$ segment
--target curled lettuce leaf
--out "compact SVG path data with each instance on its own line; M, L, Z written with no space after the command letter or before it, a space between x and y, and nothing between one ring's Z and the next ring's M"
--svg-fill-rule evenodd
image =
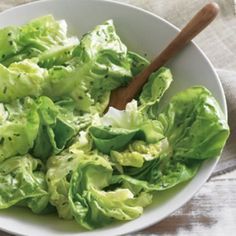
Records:
M112 21L110 20L98 26L92 31L86 34L81 40L79 46L75 49L73 54L74 58L66 67L54 67L49 72L49 84L44 93L54 99L57 99L66 96L72 97L76 102L78 109L84 112L90 112L94 110L96 111L103 112L108 104L110 91L122 85L126 85L132 77L131 64L132 63L131 59L128 55L126 46L121 41L117 35Z
M127 104L127 105L125 110L123 111L118 110L112 107L110 107L108 111L101 119L101 124L108 127L124 129L132 131L132 130L137 132L138 129L139 132L139 139L143 139L149 143L153 143L157 142L165 137L163 134L163 128L159 121L149 119L146 115L139 110L138 105L136 100L134 100Z
M142 167L144 165L145 161L150 161L156 158L163 158L163 156L169 156L171 153L171 149L170 147L167 139L162 139L164 140L161 140L157 143L147 144L146 142L139 140L134 142L130 144L126 150L122 152L112 151L111 152L111 159L120 165L123 166Z
M91 229L103 226L115 220L131 220L141 215L143 211L143 207L151 203L151 195L147 193L143 193L136 197L133 194L129 189L118 188L114 190L106 191L105 188L108 187L112 176L112 165L105 159L95 154L87 159L82 159L79 163L77 169L73 174L70 187L69 196L69 200L73 215L78 223L87 229Z
M170 69L163 67L151 75L147 83L145 84L139 97L140 106L139 109L143 111L141 112L146 112L153 118L155 117L155 113L157 112L158 105L161 99L166 91L169 87L172 82L172 75Z
M40 68L37 64L29 60L25 60L20 62L11 64L12 65L7 68L0 64L0 72L1 76L0 85L0 102L10 102L15 100L21 98L28 96L36 97L41 95L43 90L43 86L45 85L45 81L48 73L45 69Z
M128 104L125 111L121 111L111 107L107 113L102 117L100 119L100 124L98 124L89 128L89 132L94 142L96 148L103 153L108 154L113 150L118 151L124 150L127 146L133 140L143 140L149 143L155 143L164 138L163 134L163 130L161 125L158 121L147 119L145 115L139 110L137 106L137 102L134 100Z
M67 27L64 21L56 22L51 15L34 20L21 28L19 38L14 44L21 47L10 54L9 58L3 62L0 68L0 72L3 76L2 83L2 94L0 93L0 101L6 102L27 96L39 97L45 95L56 101L69 97L75 101L77 109L82 112L97 112L102 113L107 106L109 100L110 92L115 88L126 85L130 80L148 64L148 61L135 53L128 52L126 47L121 41L117 34L112 20L106 21L84 36L79 44L76 37L67 38ZM26 51L29 46L31 54ZM21 45L20 41L24 41L24 45ZM10 66L8 69L4 65Z
M0 136L1 140L0 147L0 161L12 156L20 154L23 155L29 152L35 157L45 161L52 154L58 153L64 149L69 141L76 135L77 130L76 123L77 121L73 115L73 111L68 109L70 103L65 101L61 101L59 106L46 97L41 97L34 101L28 97L22 100L17 100L13 103L2 105L2 119L6 119L0 123ZM65 111L65 106L67 107Z
M142 192L163 191L172 188L181 183L188 181L194 177L199 169L201 162L198 161L186 163L181 162L169 161L166 160L164 161L158 158L157 158L150 161L146 161L141 168L133 167L126 167L123 174L119 175L114 175L111 180L115 183L120 183L123 188L127 188L135 194L138 194Z
M59 155L53 156L49 159L47 163L47 167L48 171L47 170L46 178L50 195L50 203L56 207L59 217L66 219L72 219L73 217L71 209L69 205L68 195L70 186L70 182L73 171L77 168L78 164L83 153L76 148L76 154L72 152L65 151ZM73 151L73 146L72 149Z
M173 148L173 154L175 158L190 159L205 159L218 156L221 152L229 135L229 128L222 112L217 102L210 92L206 88L197 86L190 88L174 96L170 101L167 107L159 114L158 119L162 125L164 134L168 139Z
M59 108L59 106L55 104L52 100L47 97L40 97L37 101L37 111L39 115L40 119L40 124L38 133L35 141L34 146L31 152L35 157L45 160L53 154L56 154L63 150L68 142L75 136L76 132L76 128L74 122L71 118L73 112L69 110L65 111L63 107ZM66 112L60 115L60 111Z
M46 183L44 173L42 172L43 168L42 164L39 160L35 159L28 155L23 156L15 156L8 159L1 163L0 164L0 209L5 209L10 207L14 205L21 205L29 207L33 212L38 213L42 212L47 206L49 197Z
M58 155L54 155L49 158L47 162L47 171L46 178L50 195L50 203L56 207L59 217L66 219L73 219L72 211L69 205L68 195L69 191L70 183L73 172L77 169L78 164L80 160L85 157L84 153L90 153L92 146L87 134L85 131L80 131L75 142L67 149ZM90 156L85 156L88 158Z
M118 129L106 127L90 127L89 130L90 135L91 135L95 145L98 150L106 154L109 154L111 150L119 150L123 148L137 135L139 130L134 130Z
M136 53L129 51L128 51L127 55L130 61L131 65L131 71L133 76L135 76L140 73L143 69L149 65L149 61L145 58L141 56Z
M74 49L78 46L79 42L77 38L76 37L72 37L70 38L69 38L62 43L62 45L57 45L43 52L38 56L37 61L40 67L47 68L49 69L53 67L63 65L69 61L73 58L73 53Z
M10 157L17 155L23 155L27 153L33 146L38 132L39 126L39 117L37 112L37 108L35 103L31 98L26 98L22 101L18 100L10 104L4 104L6 105L1 104L2 110L2 116L4 120L0 123L0 162Z
M51 65L60 64L65 62L70 59L71 59L73 50L79 43L78 39L74 37L70 38L67 37L67 26L65 21L56 21L51 15L47 15L33 20L27 24L19 27L13 26L7 27L0 30L0 43L2 46L0 50L0 61L3 65L8 66L12 63L21 61L27 58L39 57L39 63L41 66L50 67Z
M1 44L0 53L0 60L1 64L4 60L10 56L15 55L20 51L22 50L22 47L18 44L20 32L20 30L18 27L10 26L0 30L0 46Z
M180 183L184 182L189 180L195 176L201 164L201 162L197 162L185 163L170 161L162 170L161 175L158 181L157 182L155 174L153 174L152 177L149 182L150 182L155 185L154 189L160 191L162 191L173 187Z

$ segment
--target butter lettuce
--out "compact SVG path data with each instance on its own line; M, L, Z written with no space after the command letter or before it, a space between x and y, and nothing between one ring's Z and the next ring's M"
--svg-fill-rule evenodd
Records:
M47 163L48 172L47 170L46 178L50 195L50 203L56 207L58 214L60 218L69 219L73 219L72 211L69 205L68 195L69 191L71 177L74 170L77 168L80 158L83 154L83 152L79 151L75 154L76 153L70 153L65 151L59 155L50 157Z
M27 98L22 101L18 100L10 104L1 104L1 114L2 120L0 124L0 162L10 157L18 155L23 155L29 152L29 151L33 146L38 132L39 126L39 117L37 111L37 107L34 101L29 98Z
M8 66L12 63L21 61L27 58L39 57L39 63L41 66L50 67L50 65L61 64L72 58L73 49L80 43L76 37L67 38L67 25L65 21L56 21L51 15L47 15L33 20L27 24L19 27L13 26L7 27L0 30L0 44L2 45L0 51L0 61L3 65Z
M64 21L57 21L51 16L46 16L35 20L20 28L18 38L13 44L20 48L10 53L8 59L3 62L0 68L0 72L2 75L2 94L0 93L0 101L6 102L27 96L32 96L37 97L45 95L56 101L69 97L73 98L76 103L77 110L84 112L103 112L108 104L110 92L117 87L127 85L129 81L149 63L147 60L136 54L127 50L127 48L121 41L117 34L112 20L107 21L97 27L92 31L84 35L80 42L76 37L67 38L67 27ZM32 52L32 55L26 53L28 46Z
M77 122L79 122L79 118L75 118L73 114L73 108L68 109L72 102L64 100L58 104L52 103L54 102L47 97L40 97L35 100L28 97L21 100L17 100L8 104L1 104L1 110L0 135L1 140L0 147L0 162L3 160L15 155L23 155L29 152L35 157L45 160L51 155L55 153L58 153L64 149L67 144L76 134L80 127L77 128Z
M123 188L127 188L135 194L138 194L144 192L163 191L172 188L181 183L188 181L194 177L201 166L201 162L197 161L188 163L179 162L163 160L157 158L150 161L146 161L141 168L133 167L126 167L121 175L113 175L112 180L115 183L119 183Z
M48 204L49 197L46 183L45 178L43 171L43 164L39 160L35 159L28 155L23 156L15 156L8 159L1 163L0 164L0 209L4 209L14 205L21 205L28 206L33 212L38 213L42 212L46 208Z
M76 131L75 122L72 118L73 110L67 110L67 112L61 107L56 104L50 99L47 97L40 97L37 101L37 111L39 115L40 121L39 130L35 141L34 146L31 151L34 156L43 160L45 160L53 154L56 154L63 150L69 141L76 135ZM59 113L63 111L65 113Z
M110 152L112 160L119 164L119 165L124 166L141 167L144 165L145 161L150 161L157 158L163 158L163 156L167 156L171 154L171 150L172 151L167 139L163 139L156 143L153 143L149 144L141 140L135 141L128 146L127 149L122 152L112 151Z
M121 220L125 221L133 219L141 215L145 206L151 203L152 198L150 194L144 192L138 196L135 197L129 189L119 188L106 191L105 188L108 187L112 176L112 166L107 160L97 155L93 155L88 158L80 161L76 171L73 174L70 187L69 196L69 201L74 217L78 223L88 229L91 229L103 226L115 220Z
M218 156L221 152L229 135L229 128L222 112L217 102L210 92L206 88L197 86L199 87L193 87L183 91L173 97L168 104L159 115L157 119L161 122L164 134L167 137L173 148L173 154L176 158L191 159L200 159L200 160Z
M46 179L50 195L50 203L56 207L59 217L66 219L73 219L72 210L69 205L69 201L68 197L71 178L73 173L76 169L81 159L85 157L85 153L89 154L92 149L91 141L90 141L86 132L84 131L80 131L74 143L69 147L58 155L54 155L49 158L47 162L47 168ZM89 155L86 156L89 158Z
M43 89L48 72L44 69L39 67L35 62L28 60L23 61L11 64L8 68L0 64L0 73L1 77L0 82L0 102L6 102L8 103L17 99L22 98L28 96L37 97L41 95L43 91Z
M73 54L74 58L69 62L67 66L55 67L49 70L49 86L46 87L45 94L49 96L53 99L59 99L64 96L68 96L74 99L77 105L77 109L84 112L92 112L97 111L101 113L104 111L108 103L111 90L127 84L131 80L132 76L142 69L148 62L135 54L128 52L126 46L121 41L117 34L112 20L109 20L98 26L92 31L84 35L80 42L79 46L74 50Z
M143 212L144 208L152 202L153 193L167 190L192 179L205 159L217 157L221 152L229 134L229 128L225 118L215 98L205 87L197 86L189 88L177 94L168 101L160 105L173 79L170 69L163 67L153 73L144 87L134 100L127 104L126 109L121 111L111 107L104 115L111 91L121 86L125 86L141 71L149 64L148 60L133 52L129 51L117 34L112 20L106 21L78 39L67 35L67 26L65 21L57 21L51 16L45 16L34 20L23 26L11 26L0 30L0 200L0 209L5 209L15 205L30 208L35 214L42 214L54 211L63 219L76 220L78 224L89 230L101 227L116 221L127 221L139 217Z
M147 83L145 84L139 97L140 107L139 109L143 112L147 112L148 113L150 117L155 119L155 113L156 115L158 109L158 105L161 99L171 84L173 79L172 80L172 75L170 69L163 67L156 72L151 75Z
M111 150L119 150L126 146L133 138L138 135L138 130L134 130L118 129L106 127L90 127L89 132L91 135L95 145L98 150L106 154L109 154Z
M110 107L108 111L101 119L101 124L107 127L119 129L125 129L130 131L138 131L137 136L138 139L142 139L148 142L149 143L153 143L157 142L165 137L163 134L163 128L160 122L156 120L149 119L144 113L142 113L138 106L138 104L136 100L134 100L127 104L127 105L125 110L123 111L118 110L113 108L114 107Z

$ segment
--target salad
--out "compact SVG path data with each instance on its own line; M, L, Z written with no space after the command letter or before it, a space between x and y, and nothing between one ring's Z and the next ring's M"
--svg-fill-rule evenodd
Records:
M128 50L117 34L112 20L108 20L83 36L80 40L74 36L68 36L66 21L55 21L52 15L47 15L34 20L23 26L10 26L0 30L0 206L0 210L15 206L30 208L34 214L48 214L55 211L61 219L73 219L80 225L89 230L107 225L115 221L127 221L138 217L142 214L145 207L151 204L154 193L167 190L194 177L205 159L216 157L220 154L229 134L229 129L224 116L216 100L208 89L202 86L191 87L173 96L165 107L158 104L173 81L170 69L164 67L152 74L140 94L121 111L111 108L104 115L111 91L118 87L127 85L149 62L141 56Z

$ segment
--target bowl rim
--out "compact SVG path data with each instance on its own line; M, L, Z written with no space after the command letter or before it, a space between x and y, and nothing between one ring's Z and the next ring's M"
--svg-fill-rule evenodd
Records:
M123 234L136 232L149 227L161 221L167 217L175 211L180 208L188 202L199 190L205 183L208 180L217 164L220 159L221 155L217 156L214 161L213 163L212 163L208 173L197 186L189 195L184 198L184 201L176 207L163 216L157 221L146 222L145 224L141 224L134 229L126 230L128 229L118 229L119 233L115 235L121 235ZM212 74L215 77L217 85L218 86L223 99L221 108L225 116L226 121L228 121L228 112L226 98L222 84L218 75L211 61L210 60L200 47L196 44L194 40L191 40L190 44L196 48L200 53L203 58L206 62L211 70ZM106 2L109 4L114 4L120 6L124 6L139 11L155 18L164 23L173 29L177 32L180 32L180 28L179 28L172 23L158 15L154 13L137 6L128 3L120 2L113 0L89 0L94 2ZM42 0L40 1L36 1L23 4L10 8L0 12L0 16L12 11L17 11L18 9L25 8L32 5L37 5L51 2L55 2L55 0ZM88 235L100 235L105 228L102 228L98 231L92 231L84 233ZM16 232L14 230L4 229L0 224L0 230L9 233L13 233L16 235L24 235ZM87 2L88 0L75 0L73 1ZM69 0L57 0L57 2L62 1L60 2L71 1ZM83 235L83 232L78 232L78 235ZM199 170L198 174L201 171Z

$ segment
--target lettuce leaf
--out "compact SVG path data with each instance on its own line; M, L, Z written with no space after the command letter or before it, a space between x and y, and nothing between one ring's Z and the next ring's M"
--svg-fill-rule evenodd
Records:
M97 149L102 152L106 154L109 154L111 150L120 150L126 146L134 137L138 135L139 130L134 130L118 129L106 127L89 127L89 132L92 138Z
M0 53L0 60L1 64L4 60L10 56L17 54L18 52L22 50L22 47L18 43L20 35L20 28L14 26L10 26L0 30L0 46L1 44Z
M137 102L134 100L128 104L125 111L121 111L116 109L112 107L109 110L104 116L100 118L100 123L95 126L91 126L89 129L89 133L93 140L95 147L100 151L108 155L112 150L119 151L124 150L131 141L138 140L143 140L149 143L155 143L164 138L161 124L157 121L148 119L137 107Z
M80 160L81 156L83 156L83 152L77 149L75 154L73 151L74 147L71 147L70 151L66 150L59 155L54 156L50 157L47 163L47 167L48 171L47 170L46 178L48 186L48 190L50 194L50 203L56 207L58 214L60 218L69 219L73 219L72 211L69 205L68 195L70 186L70 182L72 174L76 169Z
M123 174L119 175L114 175L112 178L113 183L120 183L123 188L127 188L135 194L138 194L144 191L144 192L163 191L174 187L179 184L187 181L191 179L195 176L201 165L201 161L183 162L170 161L165 160L163 164L163 160L157 158L150 161L146 161L141 168L131 167L126 167Z
M103 112L108 104L110 91L122 85L126 85L132 77L131 64L131 60L128 56L127 49L120 39L117 35L112 21L110 20L98 26L92 31L88 33L82 38L78 47L74 51L72 60L66 67L55 67L49 70L49 86L45 89L45 94L56 100L66 96L72 97L76 102L78 109L84 112L91 112L96 111Z
M157 112L158 105L161 99L166 91L169 87L172 82L172 75L170 69L163 67L151 75L147 83L145 84L139 97L140 106L139 109L143 112L147 112L151 118L155 118L155 116Z
M27 24L19 27L13 26L7 27L0 30L0 43L2 46L0 50L0 61L3 65L8 66L13 63L21 61L27 58L39 57L39 63L40 65L48 68L49 67L56 64L61 64L72 58L72 52L79 42L76 37L67 38L67 26L65 21L57 21L50 15L35 19L31 21Z
M51 15L34 20L21 28L20 42L23 41L25 45L29 45L32 55L26 57L27 51L22 45L23 49L19 49L22 54L17 54L9 58L7 63L0 66L0 73L3 77L1 87L4 88L0 92L0 101L7 102L27 96L38 97L44 95L50 97L54 102L70 96L75 102L78 110L82 112L97 112L102 113L107 106L109 100L110 92L115 88L126 85L130 80L148 64L148 61L134 53L129 52L116 33L112 20L107 21L97 27L82 38L79 46L77 38L67 38L66 34L66 26L65 22L56 22ZM51 28L54 35L49 34ZM17 40L15 44L20 45ZM27 59L24 58L32 58L31 60ZM5 67L6 64L9 68Z
M83 228L90 229L101 227L117 220L126 221L139 217L143 212L143 208L151 203L153 191L163 191L193 178L204 160L219 155L229 134L229 129L222 111L213 96L206 88L198 86L190 88L174 96L164 108L160 109L159 103L172 82L172 75L169 69L164 67L153 73L139 95L127 105L123 112L112 108L104 115L111 91L118 87L127 85L132 79L150 63L145 58L128 50L117 34L112 20L108 20L83 36L80 42L76 37L68 37L66 21L57 21L51 16L46 16L34 20L23 26L17 27L11 26L0 30L0 117L0 210L16 205L30 208L34 213L41 214L56 210L61 219L75 219Z
M102 117L101 118L101 124L108 127L113 128L125 129L130 131L136 131L137 133L138 139L141 139L146 141L149 143L155 143L164 138L163 132L163 128L160 122L156 120L152 120L147 117L145 113L140 112L136 99L128 103L125 110L123 111L118 110L112 107L110 107L107 113Z
M72 118L73 111L63 109L63 107L59 108L60 106L54 104L52 100L47 97L40 97L37 101L37 111L39 115L40 119L40 124L38 133L34 145L33 149L31 151L32 155L45 161L47 158L53 154L56 154L63 150L67 144L76 134L76 129L75 122ZM60 115L60 111L63 111L64 113Z
M175 158L186 159L200 159L200 160L218 156L221 152L229 135L229 128L222 112L217 102L210 92L205 87L196 86L185 90L174 96L170 101L167 107L165 107L158 117L159 122L162 124L164 134L168 139L173 149L173 155Z
M20 62L11 64L8 69L0 64L0 73L1 77L0 84L0 102L6 102L8 103L17 99L22 98L28 96L37 97L41 95L43 91L43 88L46 82L46 79L48 74L47 70L41 68L34 62L29 60L25 60Z
M37 107L34 101L28 97L23 100L17 100L10 104L1 104L2 109L1 114L2 112L2 121L0 124L0 162L10 157L17 155L23 155L27 153L33 146L38 132L39 126L40 120L39 122L39 117L37 111Z
M2 122L0 122L0 137L1 141L0 146L0 162L3 160L16 155L23 155L29 152L35 157L45 161L52 154L58 153L64 149L67 144L77 133L77 124L78 120L73 114L73 107L70 111L68 107L71 106L71 101L61 101L58 105L54 103L47 97L40 97L35 100L28 97L8 104L1 104L1 112Z
M120 188L110 191L111 190L106 191L105 188L108 187L112 176L112 166L106 159L95 154L87 159L82 159L79 163L76 171L73 173L69 193L69 202L73 213L72 213L78 223L87 229L91 229L103 226L115 220L131 220L141 215L145 206L151 203L152 198L150 194L142 192L143 193L135 197L129 189Z
M127 55L130 61L131 65L131 71L133 76L135 76L140 73L143 69L149 65L149 61L145 58L139 55L138 54L131 51L128 51Z
M139 140L129 144L128 148L122 152L112 151L110 152L112 160L119 164L119 165L124 166L141 167L144 165L145 161L150 161L157 158L163 158L163 156L170 156L171 154L171 148L169 144L167 139L163 139L159 141L159 142L151 144L147 144L146 142Z
M43 164L39 160L32 158L29 154L24 156L15 156L8 159L1 163L0 164L0 209L5 209L10 207L14 205L28 206L33 212L38 213L42 212L47 206L49 197L48 195L47 188L43 171Z

